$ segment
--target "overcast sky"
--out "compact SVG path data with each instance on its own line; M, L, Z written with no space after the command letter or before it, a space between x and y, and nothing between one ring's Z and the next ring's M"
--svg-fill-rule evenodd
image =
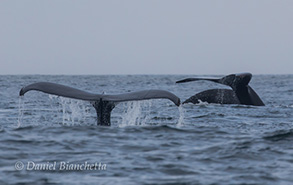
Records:
M293 74L293 0L174 0L53 0L0 0L0 74L201 74L227 74L239 72L251 72L255 74Z

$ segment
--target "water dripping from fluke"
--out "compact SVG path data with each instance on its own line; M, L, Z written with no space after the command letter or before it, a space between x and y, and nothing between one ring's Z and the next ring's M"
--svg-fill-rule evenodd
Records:
M135 125L145 126L147 122L149 119L150 112L150 108L152 104L152 101L150 100L146 100L148 101L137 101L127 102L126 105L127 108L124 110L126 110L122 116L122 121L120 125L119 123L119 127L130 126L137 126ZM143 116L143 111L146 115L147 116Z
M184 109L182 104L178 107L179 111L179 117L178 121L177 126L180 126L178 127L184 126L184 121L185 113L185 109Z
M61 104L60 110L62 113L62 125L72 126L73 125L79 125L83 123L86 123L91 116L87 102L82 102L84 101L70 99L62 97L59 97L58 99L60 104Z
M22 125L23 119L24 103L23 96L19 96L18 111L18 119L16 128L18 128Z
M53 120L56 122L51 124L59 123L58 124L58 126L70 126L87 124L88 125L92 125L93 122L96 123L92 116L91 107L91 105L87 102L86 102L79 100L71 99L63 97L59 97L54 95L49 95L49 97L51 101L51 106L53 113L57 116L57 120Z

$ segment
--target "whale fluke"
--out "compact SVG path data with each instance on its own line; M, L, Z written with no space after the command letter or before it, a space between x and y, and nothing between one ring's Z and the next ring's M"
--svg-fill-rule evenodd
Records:
M215 82L219 83L219 79L204 78L188 78L181 80L175 82L177 83L183 83L195 81L202 80L206 80Z
M116 104L120 102L131 101L135 101L153 99L168 99L178 106L180 105L180 100L177 96L170 92L163 90L146 90L134 92L115 95L96 94L90 93L77 89L63 85L58 84L54 83L44 82L37 82L39 83L34 83L27 86L21 89L19 95L22 96L29 91L33 90L42 92L54 95L81 100L90 101L96 110L98 118L98 125L105 125L110 126L110 122L111 112L115 107Z
M210 81L225 85L229 86L233 89L236 89L238 85L239 86L248 85L252 77L252 74L250 73L242 73L238 74L231 74L218 79L214 78L188 78L181 80L180 80L175 83L183 83L202 80Z
M37 82L39 83L34 83L22 88L20 91L19 95L22 96L29 91L34 90L39 91L50 94L54 95L61 96L69 98L77 99L81 100L94 101L101 98L102 96L103 95L89 93L81 90L70 87L63 85L54 83L46 82Z
M195 95L184 102L189 102L198 103L198 100L200 97L206 99L210 103L231 104L231 103L238 104L251 105L258 106L262 106L266 105L263 102L254 90L248 85L252 77L252 73L241 73L239 74L231 74L218 79L214 78L188 78L181 80L180 80L175 83L182 83L201 80L205 80L214 82L226 85L232 88L233 89L229 91L223 90L219 91L218 89L214 89L207 91L202 92ZM225 98L225 102L221 101L219 97L223 97L224 96ZM237 97L237 100L234 98ZM217 97L213 96L217 95Z

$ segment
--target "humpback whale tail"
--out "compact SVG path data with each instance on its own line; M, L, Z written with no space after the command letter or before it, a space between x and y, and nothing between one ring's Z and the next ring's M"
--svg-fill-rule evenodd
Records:
M248 85L252 77L252 73L242 73L238 74L231 74L218 79L214 78L188 78L181 80L180 80L175 83L183 83L188 82L201 80L205 80L214 82L226 85L232 88L236 95L239 100L240 104L251 105L259 106L263 106L264 104L255 91ZM200 95L205 95L205 97L209 96L213 96L211 95L202 94ZM237 103L237 101L234 102ZM219 102L214 102L217 103Z
M194 81L205 80L214 82L229 86L234 90L235 89L239 86L248 85L252 77L252 74L250 73L243 73L239 74L231 74L218 79L210 78L188 78L181 80L175 82L178 83L182 83Z
M180 105L180 99L175 95L167 91L161 90L146 90L134 92L115 95L95 94L86 92L81 90L66 86L54 83L44 82L34 83L29 85L25 87L20 90L19 95L22 96L27 92L33 90L39 91L50 94L70 98L88 101L90 101L95 109L98 117L97 122L98 125L109 126L111 125L110 120L111 116L111 112L115 107L116 104L120 102L131 101L135 101L151 99L168 99L178 106Z

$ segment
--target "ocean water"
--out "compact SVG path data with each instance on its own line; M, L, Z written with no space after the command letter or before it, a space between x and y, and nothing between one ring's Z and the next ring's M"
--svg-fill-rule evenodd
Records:
M15 76L1 75L0 83L0 184L262 184L293 184L293 75L255 75L250 84L267 106L261 107L238 105L223 105L202 103L198 105L188 104L178 107L168 100L151 100L136 102L127 102L118 104L112 112L112 127L97 127L96 122L96 112L89 102L59 97L35 91L30 91L21 98L17 95L22 87L34 82L45 81L58 83L95 93L115 94L148 89L158 89L167 90L175 94L183 101L198 92L213 88L226 88L225 86L205 81L201 81L175 85L175 81L188 77L194 77L194 75L159 75L59 76L28 75L20 76Z

